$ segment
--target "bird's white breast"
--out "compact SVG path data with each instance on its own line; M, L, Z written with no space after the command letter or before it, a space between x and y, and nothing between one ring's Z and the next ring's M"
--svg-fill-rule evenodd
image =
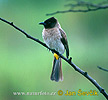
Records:
M42 33L43 39L47 46L51 48L52 49L54 49L60 53L63 54L65 50L64 46L61 41L61 37L62 39L61 34L58 28L53 28L51 29L43 29L43 32Z

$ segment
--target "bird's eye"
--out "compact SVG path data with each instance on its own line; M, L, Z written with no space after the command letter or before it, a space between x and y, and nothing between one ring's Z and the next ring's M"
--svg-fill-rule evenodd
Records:
M49 25L51 22L48 22Z

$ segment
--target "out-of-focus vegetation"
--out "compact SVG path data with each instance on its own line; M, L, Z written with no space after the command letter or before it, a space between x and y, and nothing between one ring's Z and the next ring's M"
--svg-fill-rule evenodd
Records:
M68 64L62 61L64 81L58 83L50 81L50 76L52 68L53 55L46 49L39 44L27 38L21 33L10 26L0 21L0 100L57 100L96 100L103 100L104 98L102 94L100 94L98 90L86 79L78 73L74 71L72 67ZM108 9L104 10L100 10L95 12L81 13L70 13L60 14L54 15L59 21L62 27L67 34L70 50L70 54L73 58L73 62L90 75L108 92L108 73L100 70L97 67L98 65L107 69L108 69ZM67 9L63 5L67 3L67 1L63 0L16 0L0 0L0 17L12 22L19 27L31 35L43 41L41 34L43 27L37 24L42 21L52 16L45 16L45 14L59 10ZM57 94L54 96L26 96L22 95L18 96L13 95L13 92L38 92L42 91L51 92L56 92L61 89L63 92L70 91L74 91L77 93L80 88L83 91L87 91L94 90L98 91L98 96L78 96L76 93L76 96L64 96L66 95L58 96Z

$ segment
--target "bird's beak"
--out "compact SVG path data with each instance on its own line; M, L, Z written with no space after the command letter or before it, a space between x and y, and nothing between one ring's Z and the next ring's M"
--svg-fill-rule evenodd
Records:
M38 23L41 25L45 25L45 23L43 22Z

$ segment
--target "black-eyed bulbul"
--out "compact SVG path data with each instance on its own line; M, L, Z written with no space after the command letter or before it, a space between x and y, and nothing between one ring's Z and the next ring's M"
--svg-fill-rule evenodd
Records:
M66 34L61 27L59 23L56 18L52 17L48 19L43 22L42 22L38 24L44 25L44 28L42 34L43 39L46 44L49 48L54 49L60 53L61 54L63 54L66 49L66 55L68 59L69 54L69 50L68 43L67 39ZM50 79L53 81L56 81L57 82L61 80L61 81L63 80L62 71L61 59L55 52L54 55L53 67Z

